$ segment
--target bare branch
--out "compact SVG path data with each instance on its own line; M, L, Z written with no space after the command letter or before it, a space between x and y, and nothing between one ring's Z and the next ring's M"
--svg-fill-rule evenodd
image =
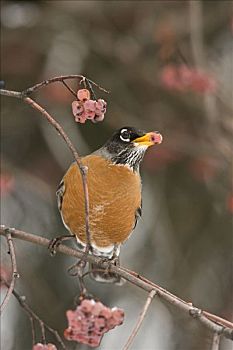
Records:
M27 314L30 320L32 327L32 336L34 344L35 344L35 332L34 321L36 321L39 323L41 330L42 340L44 343L46 342L45 329L54 335L54 336L63 349L66 350L66 347L61 338L58 332L49 326L44 322L40 319L40 318L31 308L26 302L24 296L21 296L13 289L12 293L15 297L19 303L20 305ZM3 280L3 282L8 288L9 286L7 282Z
M226 320L228 327L225 326L225 323L222 323L220 317L204 312L166 290L136 273L119 266L111 265L111 271L117 274L131 283L148 292L155 291L157 296L173 305L178 309L182 310L192 317L198 320L209 329L216 333L221 334L226 338L233 339L233 323ZM48 247L50 241L44 237L18 230L8 228L8 232L11 232L12 237L43 246ZM61 244L57 249L58 252L81 259L84 252L74 249L73 249ZM109 267L109 262L104 261L99 257L88 254L87 257L87 261L98 265L104 269ZM6 235L6 226L0 226L0 235ZM217 322L210 319L216 318Z
M202 311L205 316L214 322L224 326L227 327L232 328L233 323L216 315L215 315L203 310L204 311Z
M140 314L136 324L133 330L124 347L123 350L128 350L130 347L137 334L142 323L145 317L154 296L156 295L156 291L154 290L152 290L149 294L147 298L146 302Z
M6 235L5 236L7 239L8 246L9 248L9 252L11 260L12 270L12 274L11 281L4 299L0 307L0 314L1 314L8 303L13 292L15 284L15 281L19 276L17 269L16 257L15 252L14 246L11 234L10 232L6 231Z
M65 132L60 124L41 106L32 99L25 96L47 85L56 81L62 81L66 79L76 78L85 78L82 76L74 75L72 76L66 76L56 77L42 82L22 92L11 91L0 89L0 94L11 97L21 98L24 102L28 104L34 109L40 112L47 120L58 132L64 140L71 151L79 168L82 180L83 188L84 192L85 212L85 216L86 238L87 242L85 254L83 259L85 260L86 255L89 250L91 246L91 236L89 222L89 199L87 181L87 171L88 171L87 167L83 165L81 159L79 155L68 136Z
M28 96L33 93L48 85L57 82L61 82L75 97L76 94L69 86L65 81L71 79L86 83L87 82L90 89L94 96L94 92L92 86L93 85L97 87L104 92L108 93L109 92L97 84L93 81L87 78L82 75L66 75L52 78L41 82L21 92L11 91L3 89L0 89L0 94L11 97L20 98L34 109L40 112L47 120L58 132L59 134L64 140L68 146L72 153L80 171L84 193L85 217L86 241L86 248L84 253L81 258L84 263L80 265L83 270L86 262L86 258L91 247L91 237L89 221L89 196L87 182L87 176L88 168L82 164L82 161L79 155L68 136L65 132L61 125L40 105Z
M22 99L22 93L20 92L13 91L2 89L0 89L0 95L11 97Z
M73 155L80 170L82 181L84 193L85 205L85 216L86 232L87 246L90 247L91 243L91 237L89 223L89 199L87 181L87 171L88 171L87 167L83 165L80 157L78 153L73 145L71 141L59 123L43 108L37 103L29 97L25 97L23 100L33 108L39 111L48 121L58 132L64 140L71 151Z
M31 325L32 339L32 347L36 342L35 327L35 321L32 316L28 315Z
M73 89L63 80L62 82L65 87L73 94L71 95L74 95L77 100L77 95Z
M89 79L87 79L89 83L93 84L95 86L100 90L106 93L110 93L111 92L107 90L102 87L93 81Z
M77 80L81 80L85 77L81 75L64 75L66 76L62 76L54 77L50 79L48 79L36 84L33 86L28 88L22 92L24 96L27 96L31 94L52 83L59 82L63 82L64 80L73 79Z
M109 93L109 91L108 91L93 81L87 78L82 75L65 75L63 76L53 77L53 78L45 80L23 91L22 94L25 96L27 96L31 94L36 91L37 91L46 86L53 83L58 82L62 82L62 83L66 80L80 80L80 82L85 81L85 80L97 87L100 90L106 92L104 93Z
M220 335L218 333L214 333L213 339L212 343L211 350L219 350L220 340Z

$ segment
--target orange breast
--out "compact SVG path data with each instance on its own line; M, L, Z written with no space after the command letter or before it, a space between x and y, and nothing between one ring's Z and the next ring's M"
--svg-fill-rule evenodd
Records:
M90 230L92 239L92 243L99 247L107 247L115 243L122 243L127 239L133 229L135 222L135 214L137 209L141 203L141 184L140 177L125 166L114 165L110 162L96 155L90 155L82 159L84 165L88 167L87 181L89 194L90 210ZM62 214L64 222L69 228L71 232L78 236L79 240L85 243L85 218L84 197L81 176L78 168L76 164L72 164L64 177L65 190L62 205Z

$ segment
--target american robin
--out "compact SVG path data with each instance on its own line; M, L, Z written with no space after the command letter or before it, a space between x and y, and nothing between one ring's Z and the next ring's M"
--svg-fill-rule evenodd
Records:
M89 220L92 250L93 254L104 257L108 259L117 259L119 256L121 244L127 240L134 229L140 216L142 211L141 198L141 180L139 172L139 166L148 147L162 142L162 136L156 132L146 132L130 127L123 127L115 132L109 140L100 148L96 151L82 158L82 164L88 167L87 181L89 196ZM69 231L76 236L79 245L84 249L86 244L85 217L85 209L84 194L81 176L77 164L72 163L62 180L57 191L58 204L62 219L64 224ZM99 281L121 283L120 278L112 273L101 272L95 266L91 266L92 270L92 277Z

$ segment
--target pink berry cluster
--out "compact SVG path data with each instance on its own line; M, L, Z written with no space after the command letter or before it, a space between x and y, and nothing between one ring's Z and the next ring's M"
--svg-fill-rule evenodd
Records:
M113 308L111 309L107 307L100 302L97 302L93 299L84 299L80 304L74 311L70 310L67 311L68 327L64 332L64 335L67 340L71 340L86 344L92 347L96 347L100 345L101 340L104 334L115 327L122 324L124 319L124 310L117 308Z
M32 350L57 350L56 346L54 344L50 343L46 344L38 343L34 345Z
M203 93L214 93L217 88L217 84L215 79L207 73L199 70L199 69L189 67L183 64L178 66L170 64L163 68L161 75L161 81L164 87L168 89L177 91L181 92L188 91Z
M106 108L107 104L103 99L94 100L90 99L90 94L89 90L85 89L82 89L78 90L77 95L78 100L72 102L72 110L73 114L75 117L75 121L81 123L85 123L87 119L89 119L94 123L96 123L102 121L106 112Z

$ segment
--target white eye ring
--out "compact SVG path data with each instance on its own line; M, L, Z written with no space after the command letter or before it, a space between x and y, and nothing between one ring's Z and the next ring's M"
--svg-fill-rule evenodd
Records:
M121 135L120 135L120 139L125 142L130 142L130 138L125 138ZM129 131L127 129L123 129L122 128L121 133L122 134L127 131Z

